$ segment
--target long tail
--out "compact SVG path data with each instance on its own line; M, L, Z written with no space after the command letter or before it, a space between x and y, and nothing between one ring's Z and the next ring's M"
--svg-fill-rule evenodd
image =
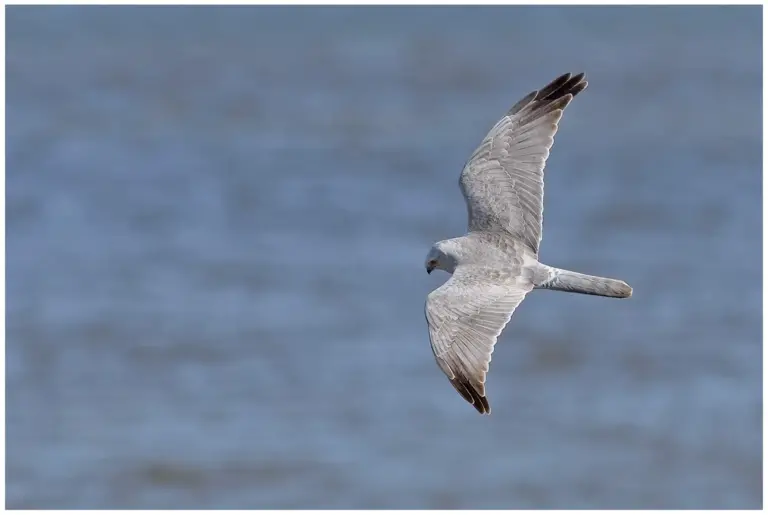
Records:
M632 288L624 281L608 278L593 276L556 268L552 268L553 275L546 281L538 286L540 288L609 297L626 298L632 296Z

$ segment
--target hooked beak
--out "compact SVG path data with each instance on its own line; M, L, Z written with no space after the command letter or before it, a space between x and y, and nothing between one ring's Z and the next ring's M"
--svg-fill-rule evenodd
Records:
M431 274L435 267L434 265L428 265L426 269L428 274Z

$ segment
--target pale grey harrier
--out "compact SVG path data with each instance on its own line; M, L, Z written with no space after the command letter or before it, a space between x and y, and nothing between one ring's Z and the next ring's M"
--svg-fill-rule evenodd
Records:
M588 86L584 73L562 75L539 91L533 91L513 106L491 130L467 162L458 180L468 208L468 235L435 243L426 259L427 273L437 268L453 274L448 281L428 295L425 308L431 345L438 364L457 391L481 413L490 413L490 406L485 394L485 382L494 345L515 309L531 289L541 288L620 298L632 296L632 289L623 281L586 275L544 265L537 260L541 240L543 201L543 170L564 110L574 97Z

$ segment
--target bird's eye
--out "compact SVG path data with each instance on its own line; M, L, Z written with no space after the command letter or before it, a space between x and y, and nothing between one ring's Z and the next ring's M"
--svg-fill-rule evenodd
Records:
M437 265L437 261L433 259L431 261L430 259L429 263L428 263L430 267L436 267Z

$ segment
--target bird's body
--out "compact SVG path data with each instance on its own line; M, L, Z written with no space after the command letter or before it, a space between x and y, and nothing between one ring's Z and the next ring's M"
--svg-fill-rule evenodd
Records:
M532 92L520 101L494 126L466 164L460 176L459 185L467 203L469 232L465 236L437 242L427 255L427 270L442 269L452 274L452 278L428 295L425 308L432 348L438 364L460 394L481 413L491 413L485 390L485 381L494 344L516 308L530 290L541 288L613 297L629 297L633 290L623 281L586 275L550 267L539 262L543 206L543 169L564 109L587 85L583 74L573 76L567 73L540 90Z

